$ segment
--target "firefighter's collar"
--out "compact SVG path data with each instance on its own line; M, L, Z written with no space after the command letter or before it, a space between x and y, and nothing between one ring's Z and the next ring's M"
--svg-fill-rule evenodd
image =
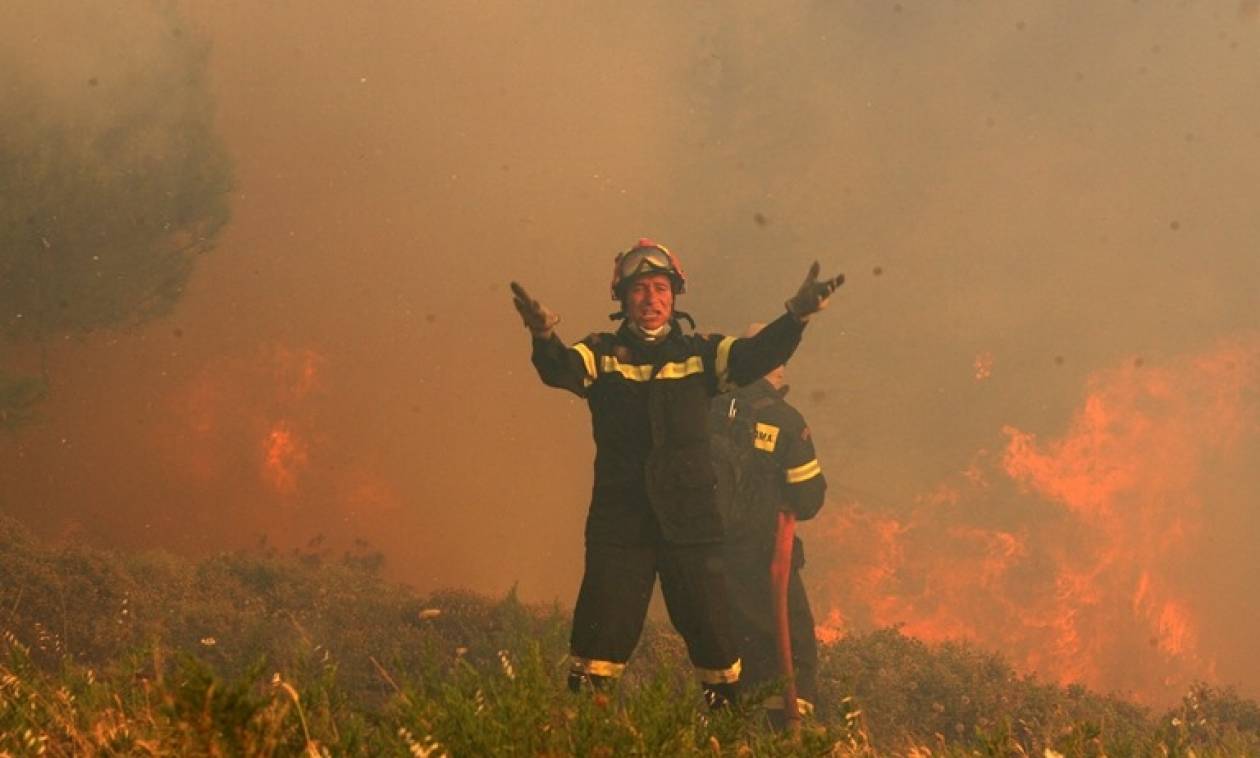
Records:
M627 320L626 324L630 332L637 337L647 343L652 344L656 344L661 342L669 335L672 330L672 321L667 322L658 328L650 330L644 329L631 321Z

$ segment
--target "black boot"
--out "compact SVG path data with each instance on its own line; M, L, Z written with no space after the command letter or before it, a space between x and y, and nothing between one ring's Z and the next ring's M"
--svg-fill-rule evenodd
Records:
M572 693L587 692L598 692L608 690L613 680L612 677L590 674L577 669L569 671L567 682L568 688Z
M738 682L705 684L702 685L705 702L711 710L722 710L733 706L736 702L738 691Z

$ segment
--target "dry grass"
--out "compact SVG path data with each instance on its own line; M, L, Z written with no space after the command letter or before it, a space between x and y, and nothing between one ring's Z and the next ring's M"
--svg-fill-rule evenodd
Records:
M754 708L709 715L688 672L681 643L669 630L649 628L623 684L612 693L573 697L564 688L568 610L522 605L511 594L497 602L456 590L423 598L382 580L361 562L339 560L327 554L218 556L196 564L165 556L119 556L83 549L47 550L0 520L0 755L292 756L345 755L451 756L484 755L877 756L1188 756L1260 754L1260 706L1229 691L1199 686L1176 707L1162 715L1078 688L1061 688L1018 676L999 657L961 645L926 646L888 629L824 646L819 714L795 738L769 731Z

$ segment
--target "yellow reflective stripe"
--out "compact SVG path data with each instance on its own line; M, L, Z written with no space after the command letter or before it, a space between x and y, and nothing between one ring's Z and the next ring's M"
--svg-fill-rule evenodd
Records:
M673 362L664 364L658 373L656 378L669 379L683 378L690 375L703 373L703 363L701 357L697 355L689 357L685 362L681 363Z
M586 344L580 342L573 345L572 349L576 351L581 357L586 371L586 375L583 380L584 385L588 386L597 378L597 374L595 356L593 352Z
M627 664L594 659L590 659L573 656L571 666L572 670L591 675L607 677L619 677L625 670Z
M728 336L720 341L716 350L715 369L718 391L723 392L727 391L733 388L730 384L729 373L729 353L732 345L737 338Z
M602 373L617 373L630 381L645 382L652 379L653 365L645 365L623 364L613 356L603 356L600 361ZM661 379L679 379L696 374L703 373L703 360L698 356L691 356L684 362L672 362L664 364L656 376Z
M707 669L696 667L696 673L700 682L704 684L711 684L734 683L739 681L742 668L741 660L737 659L730 667L723 669Z
M794 484L801 483L821 474L821 466L818 460L814 459L798 467L788 469L785 473L786 481L790 484Z
M603 356L601 360L601 370L605 373L619 373L628 380L643 382L651 379L652 365L642 365L622 364L614 356Z
M768 710L784 710L785 706L785 698L781 695L777 695L766 698L761 705ZM799 714L808 716L814 714L814 705L803 698L797 697L797 710Z

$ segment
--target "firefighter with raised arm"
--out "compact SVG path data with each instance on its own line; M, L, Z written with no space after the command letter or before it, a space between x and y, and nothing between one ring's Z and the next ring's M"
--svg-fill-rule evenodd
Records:
M784 366L777 366L762 379L714 398L710 419L714 465L719 482L719 500L725 527L725 563L732 604L732 625L742 659L744 691L751 692L791 675L795 704L789 704L781 690L762 701L771 724L780 730L800 716L812 713L816 704L818 656L813 617L800 573L805 561L802 543L793 533L782 543L783 512L803 521L814 517L823 505L827 485L804 416L785 399L788 391ZM778 549L784 549L784 583L777 588L771 574ZM779 593L786 591L786 613L780 619L775 612ZM752 324L744 336L756 334L764 325ZM790 664L783 660L786 651Z
M514 304L532 335L532 361L544 383L586 398L591 414L595 451L593 491L585 529L585 570L574 612L570 643L572 661L568 682L571 690L603 686L622 674L640 636L658 574L669 618L683 638L710 707L732 703L742 669L730 625L728 592L722 566L722 523L715 497L715 478L709 454L708 411L713 395L754 382L793 355L809 317L824 307L843 276L819 280L819 264L815 261L799 291L786 302L786 312L751 338L685 333L680 322L691 318L675 308L675 298L685 291L687 280L677 257L664 246L645 238L615 259L611 290L621 309L612 317L623 321L615 332L596 332L568 346L554 332L560 318L513 281Z

